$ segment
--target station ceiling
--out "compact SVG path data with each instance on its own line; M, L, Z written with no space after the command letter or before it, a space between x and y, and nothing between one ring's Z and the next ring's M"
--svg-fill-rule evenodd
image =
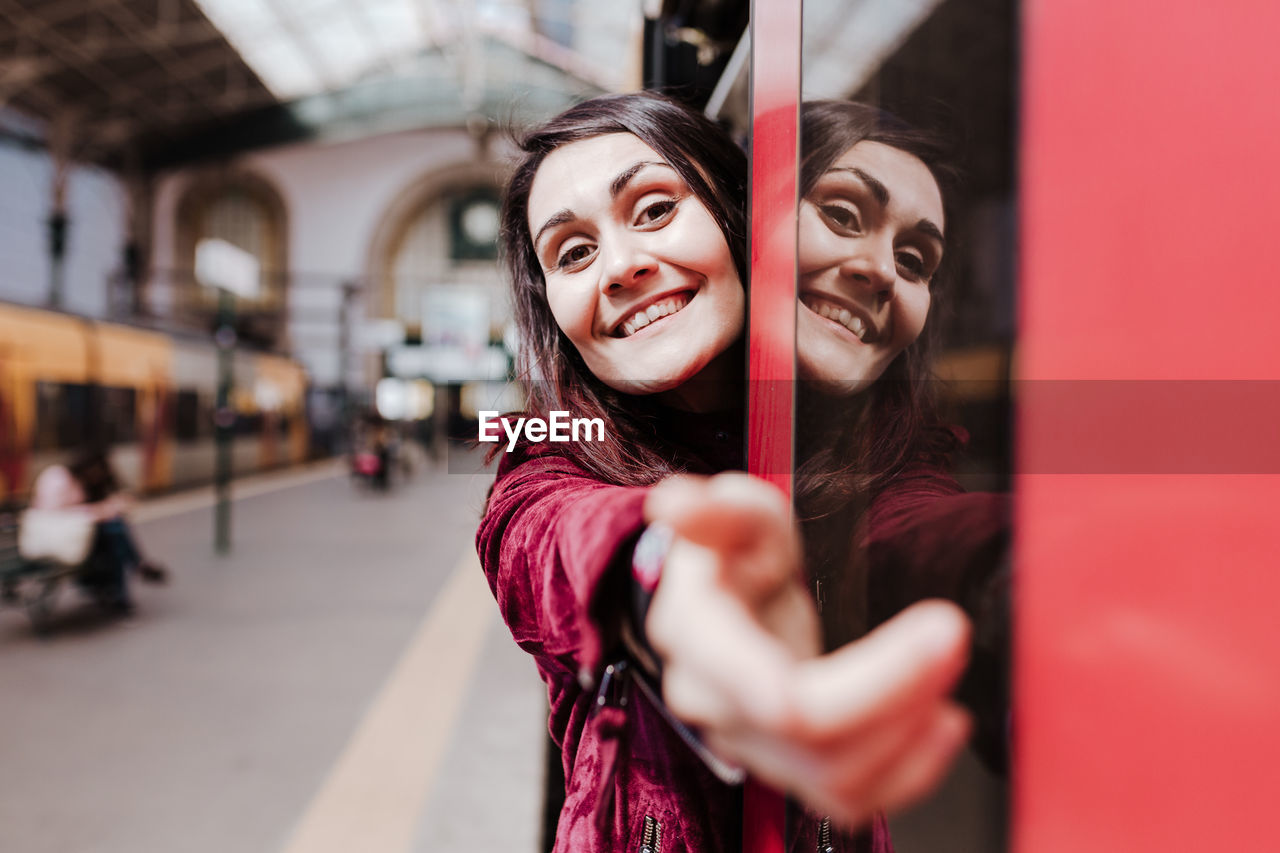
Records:
M71 159L149 170L251 146L306 138L340 128L342 132L381 132L403 126L464 125L478 113L501 110L499 94L526 83L531 91L518 107L554 110L577 98L639 84L640 4L560 0L191 0L0 0L0 103L38 121L40 141ZM590 38L575 38L575 28L590 28ZM617 57L635 56L634 68Z
M143 139L173 140L192 128L279 102L192 0L0 0L0 102L43 121L50 147L62 147L74 159L103 160Z
M728 55L744 36L748 0L183 0L0 0L0 133L6 106L38 121L32 137L73 159L144 171L282 142L429 126L472 126L477 116L504 119L536 118L592 94L649 86L685 88L695 102L705 104L726 70ZM805 97L846 97L860 92L897 53L908 56L922 21L1004 4L1003 0L805 0ZM992 38L987 14L976 14L974 29L983 45ZM745 63L727 69L745 92Z

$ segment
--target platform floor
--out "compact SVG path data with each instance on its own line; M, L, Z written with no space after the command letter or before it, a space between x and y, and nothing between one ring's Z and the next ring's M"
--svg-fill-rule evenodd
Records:
M544 691L528 658L509 640L475 559L472 539L488 478L423 471L385 495L357 491L336 465L329 465L238 483L233 515L233 552L224 558L212 553L212 497L206 490L147 502L135 511L137 532L146 552L171 567L168 587L134 586L139 612L128 624L105 617L73 590L64 590L52 635L38 639L21 611L0 609L0 849L14 853L255 853L535 851L539 843L545 714Z
M106 618L73 590L64 591L52 635L38 639L21 611L0 609L0 852L14 853L535 853L540 846L546 698L530 660L511 643L473 553L473 536L489 477L424 469L386 495L355 489L340 465L328 464L237 483L231 555L214 555L212 495L207 489L146 502L133 514L143 548L173 571L168 587L135 586L138 614L129 623ZM1004 789L966 758L935 801L894 820L897 853L997 853L1005 849Z

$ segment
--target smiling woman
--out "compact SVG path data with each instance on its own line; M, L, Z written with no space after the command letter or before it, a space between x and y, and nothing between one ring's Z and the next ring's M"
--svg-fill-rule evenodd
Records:
M706 119L663 97L643 94L600 98L566 111L521 142L525 156L510 180L503 202L501 242L522 346L517 356L517 372L527 381L528 415L546 418L553 409L609 421L607 440L576 448L575 462L605 481L631 485L651 484L687 466L655 431L654 411L717 412L730 423L741 404L740 335L744 312L746 159L729 138ZM738 464L736 447L715 468ZM736 422L724 433L741 434Z
M529 197L528 220L536 228L534 246L545 277L547 300L555 321L593 375L615 390L630 394L670 393L705 371L724 377L732 370L730 348L743 329L744 291L728 242L710 211L693 193L677 171L635 135L614 133L570 143L549 154L536 174ZM716 384L703 382L696 393L678 398L687 409L704 410L726 407Z
M944 457L956 449L955 434L938 420L932 369L938 324L927 320L937 312L937 297L944 289L947 215L957 181L941 140L876 108L855 102L814 101L803 104L798 258L799 295L797 359L803 381L797 403L812 428L800 436L801 485L844 501L849 489L871 494L882 488L915 457ZM847 489L831 489L828 475L837 468Z
M560 749L567 783L555 850L737 850L745 769L830 815L850 833L826 832L846 849L888 850L881 809L905 804L937 780L965 736L966 718L945 697L963 663L965 619L950 605L924 606L872 642L820 659L816 609L802 581L799 540L786 499L763 480L732 472L742 461L745 156L708 119L658 95L604 97L574 107L529 136L503 202L502 242L522 344L518 359L529 402L523 417L538 423L559 414L606 421L604 439L548 443L523 435L503 453L476 540L487 578L515 640L533 656L549 690L551 735ZM816 843L822 818L811 813L794 824L793 839Z
M801 346L797 354L803 378L814 380L827 391L851 396L867 389L897 362L891 376L918 378L931 342L923 335L945 249L946 204L944 190L954 184L954 176L945 163L942 142L872 107L851 102L817 101L804 104L802 122L803 142L798 256L800 301Z
M880 377L895 358L921 335L931 302L930 282L942 259L944 241L940 225L944 221L941 191L926 165L915 156L883 143L867 140L854 145L817 179L800 206L799 241L800 303L798 338L805 342L798 352L801 375L848 394L860 392Z
M941 142L876 108L854 102L816 101L803 104L797 358L803 380L797 398L801 426L797 440L799 514L805 522L806 559L824 600L823 619L828 647L850 641L919 599L940 596L961 605L975 622L978 638L962 695L977 716L979 748L991 764L1004 765L1007 748L1009 602L1008 495L965 492L950 473L952 458L963 442L940 416L931 364L936 320L929 319L943 282L948 192L954 194L954 175L945 164Z

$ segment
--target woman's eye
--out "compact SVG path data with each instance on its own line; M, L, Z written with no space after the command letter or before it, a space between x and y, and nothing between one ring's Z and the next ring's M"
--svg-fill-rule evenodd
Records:
M905 252L901 252L897 254L897 263L907 277L915 280L919 280L925 278L925 262L921 257L913 253Z
M674 199L665 199L646 206L642 211L638 218L638 224L643 225L656 223L666 218L675 210L678 202Z
M839 229L845 231L860 231L860 221L856 210L847 206L835 204L819 205L819 210L828 221Z
M592 256L594 250L592 246L584 243L573 246L559 256L556 264L557 268L564 269L582 264Z

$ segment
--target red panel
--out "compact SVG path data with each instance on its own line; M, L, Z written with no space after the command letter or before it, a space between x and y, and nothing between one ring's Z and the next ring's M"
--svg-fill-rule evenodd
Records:
M1210 384L1185 386L1185 403L1088 412L1110 392L1084 391L1080 406L1057 395L1080 392L1077 383L1039 384L1042 379L1179 380L1280 379L1280 285L1265 258L1280 220L1276 35L1280 30L1280 5L1268 0L1139 2L1026 0L1025 13L1022 306L1019 375L1027 389L1019 416L1018 558L1019 571L1014 849L1027 853L1277 849L1272 811L1280 773L1280 638L1275 628L1280 575L1276 568L1280 477L1237 473L1253 452L1244 444L1205 467L1183 464L1198 442L1259 440L1258 472L1273 471L1249 414L1271 411L1269 386L1254 386L1262 403L1224 407L1211 400L1237 398L1240 385L1219 395ZM1059 463L1068 427L1099 447L1092 463ZM1180 420L1217 426L1179 448ZM1140 463L1105 452L1125 446L1148 449ZM1092 474L1049 474L1056 470L1093 470ZM1167 400L1168 385L1151 397Z
M798 103L800 88L801 4L792 0L754 0L751 13L752 29L751 284L749 314L748 470L771 481L791 494L793 397L795 366L795 303ZM780 853L784 848L785 803L780 795L749 780L745 796L744 850L750 853Z
M756 0L752 12L752 104L753 118L751 152L751 272L749 344L750 387L748 437L748 461L750 472L769 479L789 493L792 464L793 383L795 372L795 304L798 106L800 58L800 5L789 0Z

